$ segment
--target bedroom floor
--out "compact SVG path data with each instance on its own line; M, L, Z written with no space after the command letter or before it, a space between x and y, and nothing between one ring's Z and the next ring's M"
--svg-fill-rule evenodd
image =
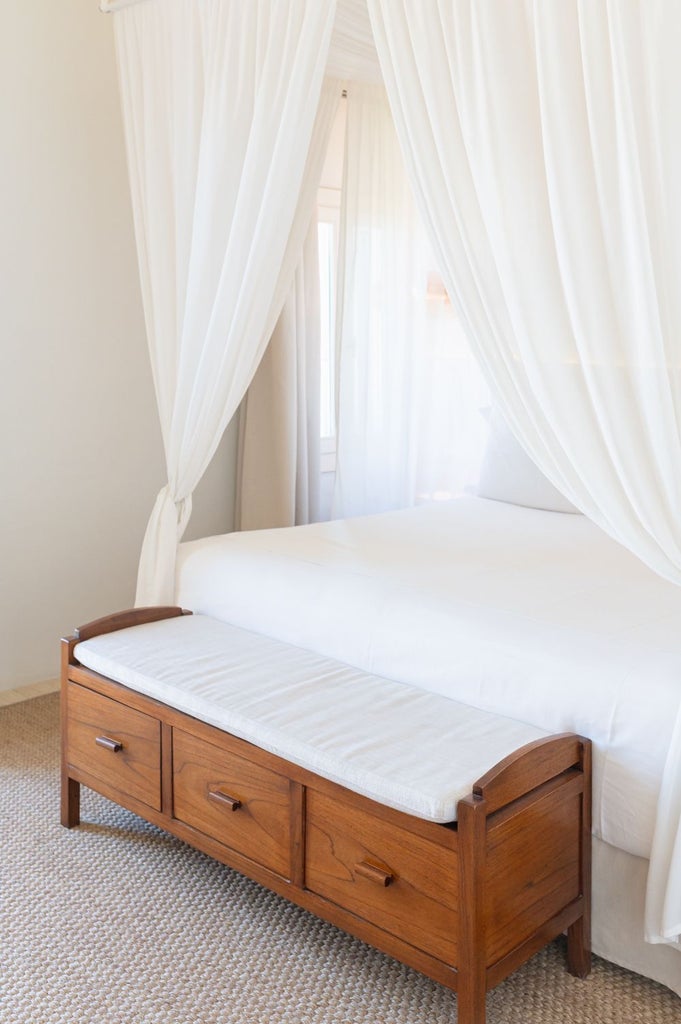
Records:
M0 1020L5 1024L86 1024L99 1019L130 1024L437 1024L454 1024L456 999L449 991L290 904L93 793L83 790L83 827L69 832L60 827L58 812L58 696L53 694L0 708L0 789L4 822L1 871L9 897L2 906L4 992L0 998ZM592 976L584 983L566 974L560 942L546 949L488 996L488 1024L589 1024L626 1021L630 1024L677 1024L681 1019L681 1000L664 988L596 958Z
M6 690L0 690L0 708L55 692L59 689L60 683L59 679L51 679L24 686L19 688Z

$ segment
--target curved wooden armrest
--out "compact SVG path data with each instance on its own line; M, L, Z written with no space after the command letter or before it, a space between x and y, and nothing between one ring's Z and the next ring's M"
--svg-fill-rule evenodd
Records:
M121 611L92 621L79 627L75 630L73 639L77 642L84 641L96 636L130 627L147 623L185 615L191 615L192 613L179 607L167 606L154 606L156 607L136 608Z
M485 800L487 813L490 814L573 767L580 769L586 774L590 774L590 759L591 741L572 732L548 736L525 745L498 763L475 784L472 791L475 798Z

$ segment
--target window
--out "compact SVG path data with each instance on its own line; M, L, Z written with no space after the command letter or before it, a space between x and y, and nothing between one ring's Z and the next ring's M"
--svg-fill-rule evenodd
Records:
M331 133L318 193L318 234L319 250L321 341L320 418L321 464L322 474L334 474L336 466L336 305L341 196L345 147L347 105L344 93L340 101Z
M337 225L329 220L319 220L318 227L320 289L320 330L321 336L320 369L321 373L320 386L320 431L322 439L335 437L335 355L334 351L336 274L337 254Z
M320 414L321 472L333 472L335 468L336 431L335 387L336 383L335 326L336 322L336 279L338 260L338 246L340 211L340 189L320 188L318 211L318 240L320 291Z
M333 516L363 515L454 496L476 481L486 426L479 411L484 395L479 372L442 281L435 272L436 259L412 193L385 93L378 87L356 85L349 96L341 216L338 306L336 408L336 476L332 507Z

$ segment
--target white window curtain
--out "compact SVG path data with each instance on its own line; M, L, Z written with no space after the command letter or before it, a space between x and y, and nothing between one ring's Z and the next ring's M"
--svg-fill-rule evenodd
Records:
M661 0L494 4L470 0L368 0L377 48L402 148L448 287L477 346L502 410L525 447L555 485L598 523L663 576L681 583L681 164L679 101L681 94L681 6ZM681 933L681 807L665 789L660 795L647 898L647 936L650 941L676 941ZM670 755L681 764L681 719Z
M145 534L138 579L137 604L159 604L173 601L176 547L191 512L191 494L206 468L257 367L289 289L310 218L316 182L310 188L310 151L336 5L298 0L149 0L114 13L115 31L145 317L169 480L160 492Z
M235 528L245 530L282 527L311 523L319 519L320 491L320 292L317 221L314 216L295 275L294 282L266 351L240 408Z
M348 84L345 164L341 217L337 347L337 457L333 516L343 517L411 506L420 501L451 497L476 480L487 429L480 409L489 402L488 390L436 270L435 259L411 192L384 87L352 83Z

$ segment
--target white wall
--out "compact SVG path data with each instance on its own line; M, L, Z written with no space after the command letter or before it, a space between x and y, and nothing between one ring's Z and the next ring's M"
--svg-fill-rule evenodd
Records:
M113 51L112 19L99 13L95 0L4 0L0 53L0 607L0 690L57 675L59 637L81 622L132 604L139 547L156 492L164 483L163 458L142 318ZM231 427L195 498L195 512L187 537L229 530L232 526L236 433Z

